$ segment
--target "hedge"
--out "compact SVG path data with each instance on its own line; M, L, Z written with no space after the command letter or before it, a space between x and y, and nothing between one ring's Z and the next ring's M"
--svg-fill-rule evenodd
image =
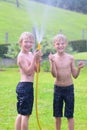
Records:
M86 52L87 50L87 40L78 40L76 41L71 41L70 40L69 45L70 43L73 49L73 51L82 52Z
M6 57L5 54L7 54L8 50L8 45L10 44L0 44L0 57L5 58Z
M78 40L74 41L69 41L69 43L71 46L73 50L73 51L82 52L87 52L87 41L85 40ZM6 58L6 55L4 55L8 53L8 46L11 44L0 44L0 57L5 58ZM50 51L49 52L53 50L49 47L47 48L52 50L49 50ZM42 54L44 55L47 54L47 50L48 51L47 49L45 53L46 54Z

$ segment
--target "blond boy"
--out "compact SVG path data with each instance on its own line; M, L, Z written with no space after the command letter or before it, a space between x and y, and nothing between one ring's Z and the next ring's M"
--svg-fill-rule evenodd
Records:
M16 119L15 126L15 130L28 130L28 122L29 118L32 113L33 103L34 97L33 90L34 92L33 88L34 76L35 71L37 71L37 67L36 66L37 62L39 62L40 61L41 53L42 52L38 51L33 54L31 51L31 49L34 43L34 37L32 33L28 32L23 32L25 33L22 33L19 39L19 43L21 50L18 55L17 59L17 63L19 67L20 71L20 80L16 88L17 98L18 102L17 103L17 109L18 115Z
M63 110L64 104L65 102L64 115L68 121L68 130L74 130L74 116L73 118L74 110L74 86L72 78L72 75L75 78L77 78L80 72L81 68L85 67L84 66L84 63L82 61L78 64L78 68L75 67L75 61L73 56L65 52L65 50L68 44L66 36L63 35L63 34L59 34L54 37L54 46L56 50L56 52L55 54L51 54L50 52L49 59L51 67L51 72L53 76L54 77L55 77L54 87L54 91L53 108L53 115L55 118L55 124L56 130L60 130L61 128L61 118L63 115Z

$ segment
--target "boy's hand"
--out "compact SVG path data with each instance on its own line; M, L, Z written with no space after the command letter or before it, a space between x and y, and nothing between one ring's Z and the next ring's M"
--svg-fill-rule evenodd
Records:
M54 62L54 56L51 52L48 57L49 59L49 61Z
M34 55L36 62L40 62L41 60L42 54L41 50L36 50L34 53Z
M80 69L84 67L85 65L86 64L82 61L80 61L78 65L79 70Z

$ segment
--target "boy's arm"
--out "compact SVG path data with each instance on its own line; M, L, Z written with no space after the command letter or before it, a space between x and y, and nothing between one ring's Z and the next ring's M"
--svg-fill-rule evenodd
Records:
M35 65L34 70L35 68L35 72L40 72L40 63L42 59L41 56L42 58L42 53L40 49L38 52L39 54L37 58L36 57Z
M54 55L50 53L48 59L49 57L50 66L51 72L53 76L53 77L57 77L57 72L56 65L54 57Z
M51 67L50 67L52 75L54 76L52 77L57 77L57 74L56 65L54 61L50 61L50 63Z
M34 71L35 57L33 58L31 63L30 64L26 61L28 60L24 60L26 59L21 56L19 56L17 61L19 66L22 70L23 72L24 70L24 73L28 75L32 75L32 74Z
M79 76L81 68L85 67L84 66L84 62L79 62L77 69L75 66L75 62L74 58L72 58L72 62L71 67L73 69L71 69L73 77L76 78Z

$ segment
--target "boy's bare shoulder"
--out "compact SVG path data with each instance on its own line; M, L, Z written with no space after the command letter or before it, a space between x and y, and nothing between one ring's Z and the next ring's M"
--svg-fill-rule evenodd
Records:
M23 53L19 52L18 57L17 55L17 59L23 58L24 57Z
M66 53L66 56L73 60L74 58L74 56L70 54Z
M74 59L74 56L70 54L66 53L65 52L65 56L70 58L73 59ZM55 57L59 54L56 53L52 55L54 56Z
M18 56L17 57L17 63L18 65L22 63L25 63L26 62L26 58L24 53L19 52Z

